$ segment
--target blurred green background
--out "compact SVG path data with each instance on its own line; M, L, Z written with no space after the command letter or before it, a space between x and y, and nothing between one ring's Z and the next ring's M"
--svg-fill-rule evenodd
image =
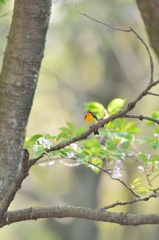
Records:
M50 27L47 36L46 48L33 105L27 129L27 137L38 133L55 135L59 132L58 128L66 125L66 120L73 122L77 128L84 125L84 103L90 101L98 101L106 107L111 100L116 97L125 98L128 102L134 99L142 90L149 80L149 60L146 50L139 40L131 33L118 32L96 23L78 13L74 4L78 4L80 10L104 22L123 28L133 27L147 43L148 41L138 9L134 0L108 0L64 1L53 1ZM42 167L37 165L32 168L29 177L25 180L10 209L19 209L34 206L59 205L72 205L99 208L117 201L129 200L132 196L117 182L112 180L104 173L96 174L84 166L74 167L67 167L57 160L54 165ZM155 226L126 227L113 224L74 219L50 219L18 223L1 229L0 234L1 239L10 240L40 240L44 239L51 240L108 240L137 240L141 239L148 240L158 240L159 228ZM0 19L0 55L2 64L3 54L6 44L6 38L10 25L13 6L13 2L9 1L4 6L0 5L0 15L12 11ZM128 211L134 213L154 213L158 212L157 199L125 207L118 207L109 211ZM149 96L143 99L132 112L147 115L158 109L159 104L154 97ZM135 172L125 172L123 178L127 183L134 178ZM143 127L141 133L142 137L150 133ZM157 77L158 72L154 72Z

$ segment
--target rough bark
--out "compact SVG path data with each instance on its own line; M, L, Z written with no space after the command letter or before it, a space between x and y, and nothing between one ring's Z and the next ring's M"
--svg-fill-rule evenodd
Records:
M15 178L22 155L22 148L25 135L25 130L31 108L37 82L40 67L43 56L46 35L48 27L51 5L51 0L27 0L29 1L21 0L15 0L14 11L6 48L4 55L3 65L0 77L0 174L0 201L3 198L6 191Z
M120 213L104 211L100 209L85 208L83 207L66 206L62 207L54 206L55 207L34 208L30 208L17 211L9 212L7 212L5 216L2 219L0 223L0 227L14 223L29 220L36 220L42 218L70 218L68 217L87 219L97 221L107 222L120 224L121 225L133 226L149 224L159 224L159 214L147 214L143 215L124 213Z
M147 32L149 37L150 43L156 54L159 59L159 29L158 25L159 21L159 1L157 0L153 0L149 1L145 0L136 0L139 9L145 25L146 27Z

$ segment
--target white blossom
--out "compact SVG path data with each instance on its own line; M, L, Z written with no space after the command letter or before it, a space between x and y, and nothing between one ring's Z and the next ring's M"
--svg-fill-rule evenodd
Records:
M88 168L89 167L93 170L100 170L98 168L91 164L88 164Z
M113 179L117 179L121 177L122 175L120 172L120 168L117 166L115 166L114 170L113 168L113 173L112 177Z
M78 147L77 143L71 143L70 146L72 149L76 151L78 148Z
M43 144L44 149L50 149L51 143L49 140L44 137L40 137L38 140L38 141L42 146Z
M48 139L45 139L44 145L43 143L45 149L50 149L51 143Z
M67 152L68 159L69 158L74 158L75 156L73 152Z
M116 162L116 164L122 164L121 160L119 158Z
M46 139L44 138L46 137L40 137L38 140L38 142L42 145L43 145Z
M138 168L137 168L139 172L144 172L144 167L142 166L138 166Z
M37 141L36 141L34 145L33 149L36 153L38 150L38 146L39 148Z

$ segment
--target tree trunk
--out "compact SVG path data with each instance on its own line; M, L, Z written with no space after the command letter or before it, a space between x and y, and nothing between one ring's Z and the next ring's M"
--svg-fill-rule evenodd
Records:
M156 54L159 59L159 26L158 28L159 22L159 1L157 0L153 0L149 1L145 0L137 0L137 4L144 22L146 27L147 32L150 40L150 43Z
M14 181L22 155L22 151L25 134L25 130L32 104L36 86L40 67L43 56L46 35L49 21L51 5L51 0L15 0L14 11L8 39L7 46L5 51L2 69L0 77L0 156L0 199L1 201L9 186Z

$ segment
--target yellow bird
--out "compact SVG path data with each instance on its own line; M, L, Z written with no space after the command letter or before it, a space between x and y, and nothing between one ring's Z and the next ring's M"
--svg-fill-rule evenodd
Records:
M98 119L95 114L90 111L87 111L86 115L85 116L85 121L86 125L90 127L90 128L94 126L94 125L98 123ZM98 129L95 129L94 132L95 135L99 135Z

